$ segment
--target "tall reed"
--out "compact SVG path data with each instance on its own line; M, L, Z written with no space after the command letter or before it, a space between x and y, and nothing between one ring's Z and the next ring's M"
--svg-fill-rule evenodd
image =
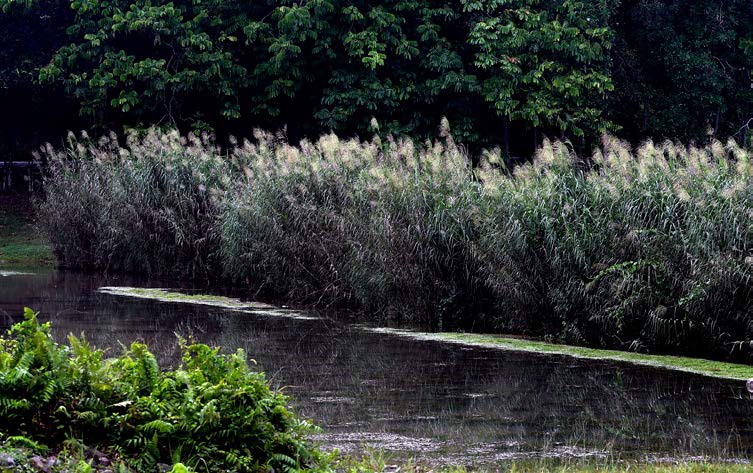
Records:
M331 134L293 146L277 135L261 132L223 152L209 140L150 131L119 146L116 139L72 141L66 151L44 150L51 163L41 214L61 260L67 265L224 279L303 303L357 307L370 314L440 328L492 329L598 346L750 358L753 334L751 305L753 187L749 152L732 142L699 147L647 142L636 150L609 136L592 156L577 156L566 142L545 142L531 162L508 170L497 150L487 151L475 169L444 123L439 141L418 144L406 138L368 141L343 140Z
M46 197L40 204L41 215L61 264L68 266L201 278L213 275L219 268L218 252L219 237L216 225L220 201L211 195L229 186L231 176L225 159L219 149L206 137L181 137L177 132L163 133L153 130L141 135L134 133L127 136L123 147L114 134L94 141L84 134L80 139L70 136L66 149L56 150L48 145L42 152L49 165L45 186Z
M314 142L303 141L299 146L276 144L273 135L257 133L255 145L248 142L232 151L232 163L242 174L227 202L223 219L223 259L228 277L271 288L292 298L311 302L351 304L384 315L442 326L441 317L455 318L458 310L468 311L468 307L459 307L458 301L476 292L475 265L469 244L472 230L468 216L479 186L471 180L470 162L447 135L444 141L417 147L411 140L358 142L327 135Z
M691 149L668 142L657 145L648 141L633 153L627 144L605 137L603 148L587 160L580 160L565 143L545 143L532 163L517 168L511 178L482 166L484 215L475 248L484 265L485 282L494 290L498 309L511 330L527 330L570 342L645 350L699 352L750 357L752 248L753 192L749 152L732 142Z

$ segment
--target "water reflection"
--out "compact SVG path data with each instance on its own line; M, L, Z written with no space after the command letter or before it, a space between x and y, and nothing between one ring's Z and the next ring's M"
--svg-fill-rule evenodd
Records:
M156 302L97 294L96 288L106 285L149 285L129 278L102 278L72 273L45 272L32 275L12 275L0 277L0 310L5 326L18 319L24 306L32 307L54 323L56 337L82 332L98 346L118 350L119 344L141 339L153 347L162 363L174 363L178 356L175 333L230 350L242 347L277 386L292 395L299 411L325 428L317 437L326 445L348 450L362 447L362 443L412 456L447 462L490 462L533 455L654 457L705 456L716 458L741 458L753 453L753 405L743 384L657 369L514 353L405 339L385 334L369 333L332 320L294 320L276 317L262 317L200 306ZM165 281L151 285L165 287Z

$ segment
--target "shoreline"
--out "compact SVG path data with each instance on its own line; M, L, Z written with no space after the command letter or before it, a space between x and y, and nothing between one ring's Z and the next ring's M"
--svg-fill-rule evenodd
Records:
M753 366L741 364L680 356L648 354L556 344L540 341L518 338L507 335L479 334L456 332L441 332L435 333L383 327L374 327L360 324L354 326L361 330L413 339L516 352L568 357L587 360L604 360L635 365L666 369L727 380L744 381L753 377ZM98 292L115 296L139 298L171 303L179 303L211 306L260 316L287 316L291 318L310 320L319 318L298 311L294 311L256 302L247 302L222 296L215 296L204 294L186 294L172 290L148 288L116 287L101 287Z

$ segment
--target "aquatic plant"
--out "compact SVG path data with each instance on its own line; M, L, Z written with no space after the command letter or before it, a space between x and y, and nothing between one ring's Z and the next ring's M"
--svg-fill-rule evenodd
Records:
M753 209L753 192L749 151L730 142L725 146L717 142L706 148L689 148L668 142L657 145L648 141L633 153L627 144L606 137L602 148L586 159L579 158L566 143L545 143L532 163L517 167L512 176L500 175L488 165L482 167L485 210L475 247L484 265L485 282L494 290L503 322L511 330L524 330L575 343L658 351L680 350L691 353L750 356L751 291L753 228L749 223Z
M753 190L749 152L732 141L699 147L647 142L636 150L609 136L592 156L578 156L567 142L546 142L530 162L508 169L499 150L484 151L476 168L444 122L437 142L416 143L408 139L343 140L331 134L290 146L283 136L256 131L253 141L242 141L221 152L209 138L181 137L152 130L120 147L112 137L97 143L72 141L66 152L44 151L52 163L41 213L61 260L68 265L218 278L301 303L355 307L378 318L388 317L441 329L465 328L503 331L601 347L750 359L753 335L751 294Z
M350 304L377 313L441 326L440 318L461 309L467 312L480 306L473 303L477 288L484 289L472 279L476 273L469 245L473 231L470 215L478 185L472 181L470 160L446 133L444 141L420 146L407 139L365 142L338 139L335 135L322 136L315 144L304 140L298 147L276 142L273 135L256 133L256 143L247 142L232 153L234 165L243 171L227 202L222 221L223 259L227 275L237 281L250 281L299 301Z
M65 148L57 151L48 145L42 152L48 164L48 174L45 180L46 198L39 203L45 225L60 263L65 266L103 269L206 279L217 272L218 262L215 255L218 244L215 221L218 208L212 194L227 185L229 177L226 162L217 146L207 137L181 137L177 132L161 133L153 130L146 133L129 133L122 148L114 134L95 141L84 134L78 140L71 135Z
M327 468L319 452L305 444L304 435L313 425L296 417L286 408L287 397L270 389L263 374L250 370L243 351L227 356L205 345L183 343L183 360L176 370L162 370L145 345L136 342L116 358L106 359L103 351L92 348L85 340L70 336L68 346L58 345L52 338L49 323L39 324L35 313L27 308L24 321L13 326L0 343L0 431L3 439L25 439L33 445L43 444L56 449L71 441L117 454L133 471L155 471L158 463L172 464L180 461L191 468L200 465L210 471L280 471Z

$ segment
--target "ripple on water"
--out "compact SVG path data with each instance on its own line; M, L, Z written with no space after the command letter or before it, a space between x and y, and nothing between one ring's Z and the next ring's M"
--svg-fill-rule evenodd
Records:
M441 335L410 332L362 327L349 316L338 319L336 313L317 322L298 323L295 312L281 308L237 308L254 302L181 290L188 294L150 293L180 305L135 298L104 296L96 290L102 287L147 286L153 282L122 276L106 279L101 276L39 270L36 275L0 278L0 315L9 314L5 325L20 318L23 306L30 306L52 321L56 337L84 331L95 345L117 351L121 344L140 339L152 345L163 363L176 362L175 333L192 335L197 341L229 350L243 349L278 386L294 395L291 401L303 417L311 419L326 430L319 438L328 446L357 453L368 447L388 451L391 457L416 459L429 464L473 465L541 457L600 457L608 447L610 459L643 460L653 453L659 461L681 461L687 454L720 461L753 455L753 405L742 383L629 364L536 355L519 351L502 350L480 338L463 339L466 349Z
M355 398L345 397L333 397L323 396L321 397L311 397L311 401L315 403L322 403L343 404L355 404Z
M428 438L418 438L395 434L379 432L358 432L354 433L329 433L312 435L311 439L322 444L325 449L337 449L341 452L347 453L362 451L365 447L392 452L410 452L415 454L436 452L443 447L444 442Z
M0 270L0 277L22 276L28 276L33 275L36 273L19 271L5 270Z

